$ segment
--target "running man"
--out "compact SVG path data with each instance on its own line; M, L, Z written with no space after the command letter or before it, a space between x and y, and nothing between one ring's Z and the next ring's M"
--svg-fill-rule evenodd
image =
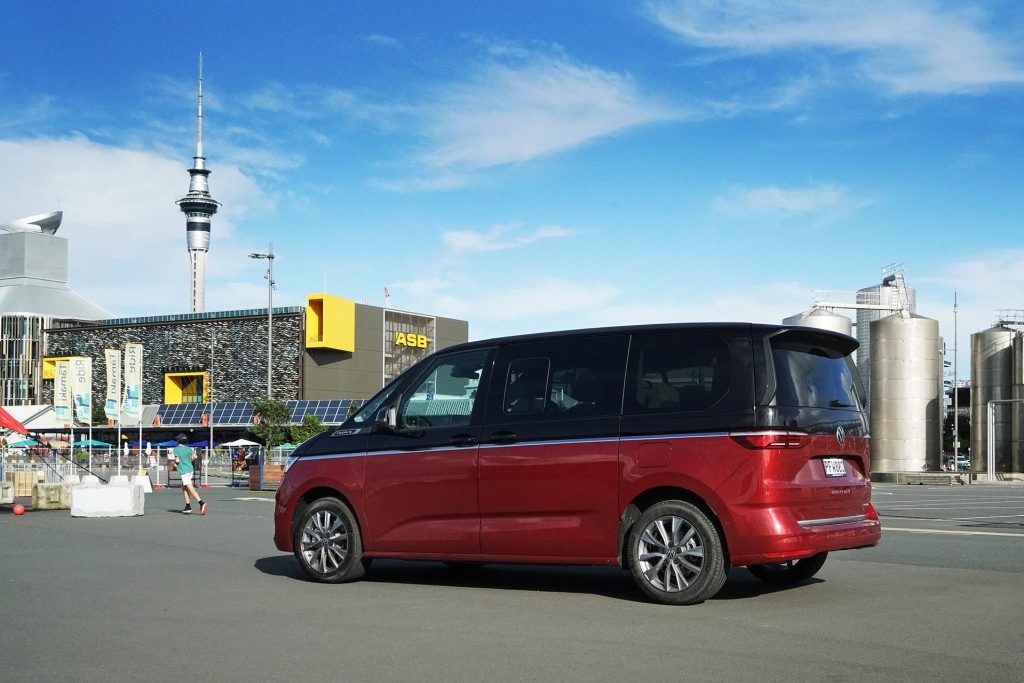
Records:
M177 469L181 478L182 491L185 504L182 514L192 514L189 492L195 498L199 506L201 516L205 515L209 505L202 500L192 483L194 469L193 462L196 456L192 448L186 445L187 438L182 434L175 438L178 445L173 448L172 453L174 460L177 464Z

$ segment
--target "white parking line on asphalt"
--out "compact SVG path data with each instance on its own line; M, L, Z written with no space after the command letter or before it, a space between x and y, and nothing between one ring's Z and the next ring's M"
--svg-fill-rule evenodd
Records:
M262 497L237 497L232 500L249 501L256 501L275 502L274 498Z
M972 504L966 504L958 506L934 504L936 505L901 505L875 506L881 512L892 511L915 510L944 509L969 509L973 508L980 509L1024 509L1023 505L1010 505L993 502L994 503L980 504L976 505Z
M964 517L950 518L944 521L961 521L980 520L989 519L1012 518L1017 518L1024 517L1022 514L1014 514L1012 515L982 516L976 517Z
M939 535L987 536L1012 537L1024 539L1024 533L989 532L971 531L939 530L889 527L883 526L883 532L891 532L889 531Z

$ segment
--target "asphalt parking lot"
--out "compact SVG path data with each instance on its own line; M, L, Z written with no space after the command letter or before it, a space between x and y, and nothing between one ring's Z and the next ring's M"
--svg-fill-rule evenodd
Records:
M0 506L0 614L3 618L0 652L2 680L273 680L309 677L354 680L620 680L624 678L722 680L953 680L1018 681L1024 661L1024 485L977 485L958 487L879 485L874 494L886 530L878 548L833 554L818 576L805 586L778 590L760 583L743 569L734 569L723 592L705 604L680 609L644 603L626 573L610 568L495 566L461 572L439 564L378 560L362 582L334 587L306 582L292 557L276 551L271 540L272 495L219 487L206 490L212 509L207 517L180 515L181 493L170 489L148 495L144 517L121 519L71 519L67 512L29 512L20 518Z

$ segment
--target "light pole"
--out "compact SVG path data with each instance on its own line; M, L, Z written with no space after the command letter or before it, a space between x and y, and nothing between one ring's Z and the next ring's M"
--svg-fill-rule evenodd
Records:
M268 260L268 270L265 277L268 281L268 328L267 395L268 399L272 397L272 314L274 282L273 275L273 262L275 258L271 242L267 253L250 253L248 257L256 259L264 259Z

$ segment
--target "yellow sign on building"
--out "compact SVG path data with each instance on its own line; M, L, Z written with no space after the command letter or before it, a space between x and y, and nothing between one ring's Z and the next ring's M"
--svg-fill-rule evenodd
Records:
M305 315L306 333L306 347L312 349L327 349L351 352L355 352L355 302L350 300L322 293L308 295Z

